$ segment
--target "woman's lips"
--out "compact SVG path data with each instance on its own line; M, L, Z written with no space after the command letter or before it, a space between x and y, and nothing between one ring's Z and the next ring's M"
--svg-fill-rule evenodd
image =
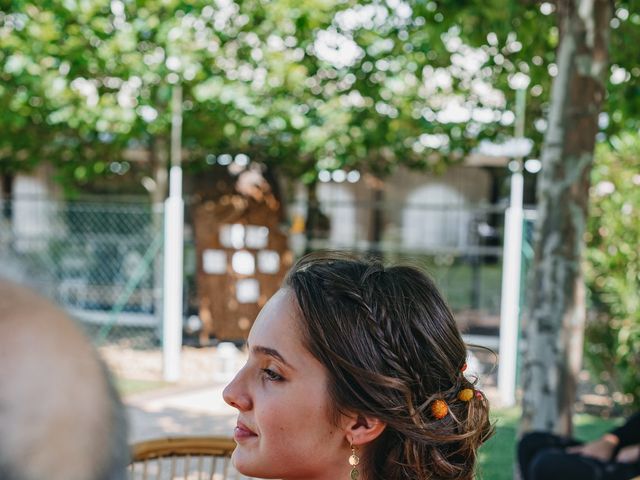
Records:
M234 430L234 439L237 441L245 440L253 437L257 437L257 434L251 430L244 424L241 422L237 422L237 425Z

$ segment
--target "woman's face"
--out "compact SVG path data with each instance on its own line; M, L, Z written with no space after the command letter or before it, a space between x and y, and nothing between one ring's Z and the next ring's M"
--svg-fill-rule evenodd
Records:
M234 465L242 474L263 478L335 479L349 477L348 459L350 452L345 428L333 424L330 414L330 401L327 391L327 372L323 365L308 352L302 343L295 297L291 290L281 289L263 308L252 327L248 340L249 355L247 363L223 392L224 400L239 411L238 421L234 436L238 445L233 454Z

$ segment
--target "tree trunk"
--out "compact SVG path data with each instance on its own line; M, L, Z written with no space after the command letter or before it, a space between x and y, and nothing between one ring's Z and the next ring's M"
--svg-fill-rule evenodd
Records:
M2 204L2 216L6 221L11 222L12 218L13 192L13 186L15 177L14 173L6 172L1 174L2 182L2 197L4 197L4 201Z
M535 254L530 285L528 322L526 332L527 343L522 374L524 392L521 431L542 430L565 434L571 434L573 408L575 401L577 375L581 367L585 316L585 297L581 266L581 256L587 211L589 183L599 116L605 93L605 77L608 65L608 41L612 4L609 0L564 0L559 2L558 17L562 34L557 56L558 74L554 79L548 123L542 155L542 171L538 186L538 219L536 227Z
M307 209L305 233L305 254L311 253L313 250L313 242L315 238L317 238L320 213L319 205L316 192L317 184L315 181L312 183L307 185Z
M372 198L371 221L369 235L369 255L381 261L383 260L383 253L381 249L382 234L384 221L384 214L383 210L384 194L383 186L381 185L378 187L374 187L372 191Z
M166 199L168 191L168 175L169 153L169 147L166 138L160 135L152 139L150 147L150 156L153 179L155 183L155 187L151 194L152 204L162 204Z

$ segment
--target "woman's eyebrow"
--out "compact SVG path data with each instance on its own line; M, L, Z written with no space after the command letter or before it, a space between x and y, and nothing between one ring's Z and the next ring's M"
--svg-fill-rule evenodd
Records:
M252 352L272 357L278 360L288 367L295 370L295 368L285 360L283 356L276 350L268 347L257 345L250 348Z

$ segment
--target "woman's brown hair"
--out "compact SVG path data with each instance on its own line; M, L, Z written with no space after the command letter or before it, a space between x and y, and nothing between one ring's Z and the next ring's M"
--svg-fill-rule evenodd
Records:
M492 434L487 400L479 390L468 403L456 398L461 389L474 387L461 371L468 353L450 310L433 282L417 268L406 266L385 267L378 261L361 259L338 253L316 253L302 258L291 268L284 285L294 291L301 313L302 332L308 349L327 368L329 377L329 394L334 404L336 421L341 413L352 412L379 419L387 424L384 432L363 455L362 469L366 480L473 479L478 446ZM436 419L431 412L431 403L437 399L445 400L450 411L443 419Z

